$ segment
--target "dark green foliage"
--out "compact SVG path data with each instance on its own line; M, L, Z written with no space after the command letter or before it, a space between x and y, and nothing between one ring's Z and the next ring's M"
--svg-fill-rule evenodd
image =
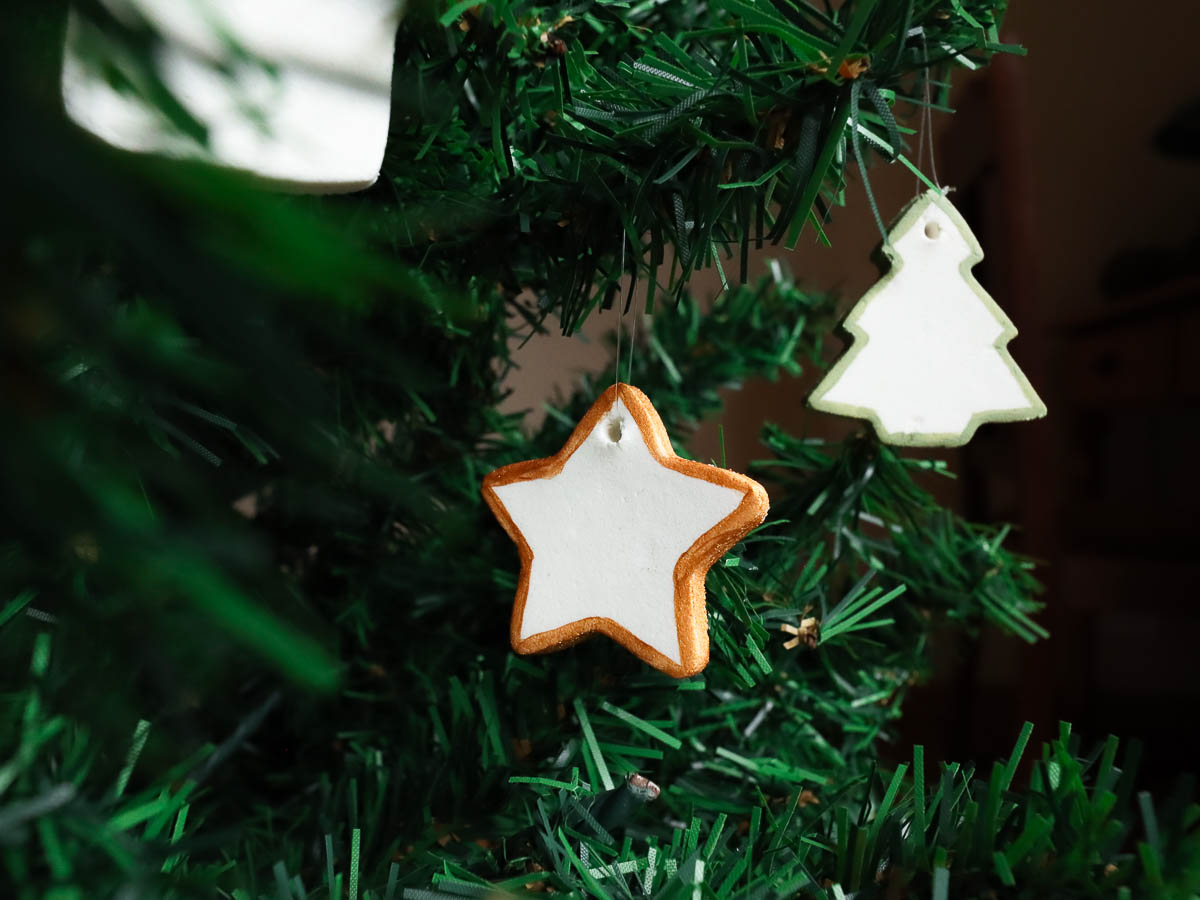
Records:
M388 152L390 182L377 192L396 203L386 227L396 247L452 279L465 272L490 278L512 292L531 287L571 331L595 302L608 300L623 274L659 279L678 292L695 269L714 265L745 278L748 247L796 240L809 220L820 231L820 216L839 200L847 159L842 142L853 115L873 134L867 143L891 157L901 151L901 134L890 108L896 101L919 102L919 77L959 55L980 58L999 48L996 30L1006 4L995 0L956 0L948 16L942 3L906 0L845 4L838 14L811 2L724 0L712 3L583 0L575 3L462 2L444 6L420 0L410 7L397 49L396 106ZM913 27L924 28L924 41L906 35ZM862 63L865 68L839 71L845 61Z
M413 0L406 4L396 46L391 127L381 181L370 191L326 204L370 217L365 232L387 252L458 288L496 285L510 299L531 290L538 301L527 313L540 320L552 310L569 334L595 306L617 303L618 283L627 280L626 306L640 280L648 285L647 307L663 287L677 300L694 270L716 265L723 280L746 281L750 247L795 242L810 223L821 240L832 207L843 204L850 142L861 161L861 144L891 160L903 160L908 129L899 125L895 108L944 107L949 85L939 77L953 65L977 65L996 52L1021 52L998 41L1007 0L858 0L834 9L805 0L720 0L704 3L651 0L578 0L567 2ZM155 37L143 22L111 15L95 0L75 4L138 69L149 95L181 129L203 140L204 130L166 91L147 59ZM98 61L97 71L112 81L116 75Z
M713 661L702 677L676 683L603 640L541 659L514 657L506 643L517 554L480 502L479 479L495 465L554 452L613 370L586 379L531 433L498 409L510 347L558 310L568 328L605 297L622 234L651 235L629 258L646 260L677 242L676 285L720 245L745 243L752 220L787 231L837 198L844 174L847 87L833 63L867 53L881 93L919 67L904 26L923 24L936 54L990 46L1002 3L859 2L835 12L788 2L456 6L445 30L417 8L399 38L398 79L425 78L414 109L399 109L382 185L351 199L282 198L204 166L132 158L103 149L62 122L53 88L62 9L17 4L0 105L4 182L0 495L0 897L188 897L274 898L488 896L541 884L572 896L639 894L653 857L652 896L949 896L965 896L1144 895L1196 888L1196 814L1183 791L1161 810L1132 793L1132 768L1115 769L1115 742L1081 763L1073 744L1050 744L1024 793L1013 761L982 780L968 767L879 774L878 753L936 628L993 622L1027 639L1038 635L1030 562L1003 549L1006 530L967 523L937 506L918 480L946 473L862 437L826 446L767 427L757 475L772 485L773 515L713 570L708 582ZM677 441L722 406L720 392L750 378L793 375L818 354L833 317L831 299L806 294L777 266L771 279L725 292L706 312L685 293L662 305L622 375L648 392ZM707 93L691 101L673 82L631 67L634 58L683 72ZM829 158L805 161L804 123L816 116ZM790 113L782 147L762 147L771 116ZM820 619L794 650L780 628ZM634 772L658 784L661 797L623 785ZM887 133L887 117L872 104L862 121ZM546 295L537 309L517 300L518 286ZM727 190L726 168L761 184Z
M662 843L632 848L614 841L604 823L588 817L579 784L533 786L529 815L539 826L533 840L555 864L535 877L563 890L596 896L717 897L808 896L848 897L967 897L1134 896L1191 896L1197 885L1196 855L1200 850L1200 808L1192 800L1192 784L1181 784L1172 804L1157 814L1147 795L1132 796L1133 770L1116 766L1118 743L1114 737L1084 758L1065 724L1058 739L1043 745L1027 791L1014 791L1011 786L1032 726L1026 726L1008 763L995 763L988 778L977 775L972 765L947 764L926 773L922 747L914 748L913 765L854 779L818 800L812 795L766 796L758 807L694 819ZM481 880L466 874L487 858L468 847L466 858L433 879L440 896L453 896ZM507 887L529 887L529 876L510 878Z
M217 828L203 813L220 809L205 782L231 748L207 746L135 791L126 788L150 726L140 721L115 779L96 778L96 746L76 723L42 709L43 689L53 668L51 641L44 633L35 643L28 687L21 698L13 760L0 769L0 789L10 794L36 772L38 789L0 806L3 859L20 896L44 896L38 885L57 883L44 897L110 896L117 885L151 896L213 896L217 884L241 884L226 896L281 899L347 896L399 897L414 898L529 895L547 889L582 897L934 897L1191 897L1200 885L1200 810L1188 780L1164 807L1133 791L1137 748L1118 767L1115 737L1084 757L1065 724L1058 739L1043 746L1026 791L1013 790L1014 779L1031 727L1022 732L1011 758L983 777L970 765L948 764L927 772L921 747L914 748L912 767L836 776L790 769L778 756L750 759L731 750L737 703L711 700L689 728L684 697L704 697L704 687L630 682L642 697L675 697L664 705L679 721L648 721L602 699L592 706L576 698L572 717L582 728L568 763L583 762L610 791L584 781L577 763L559 777L513 775L505 811L458 825L433 823L409 844L388 842L389 808L404 792L378 754L359 759L358 776L331 793L327 778L318 779L309 802L322 808L313 821L292 818L293 809L267 810L235 830ZM682 752L703 763L698 776L677 778L656 801L622 777L638 768L661 769ZM457 735L475 749L490 730L487 696L457 684L453 724L474 724ZM750 796L732 786L742 778L758 786ZM261 707L246 724L251 731L262 724ZM312 825L328 827L324 840L314 839ZM483 764L498 767L485 745ZM472 710L470 693L485 704ZM779 716L795 715L780 703Z

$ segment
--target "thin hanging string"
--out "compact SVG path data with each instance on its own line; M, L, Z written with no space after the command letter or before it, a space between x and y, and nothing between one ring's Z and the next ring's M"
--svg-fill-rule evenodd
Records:
M926 104L918 115L917 127L919 132L916 164L916 168L919 173L923 167L926 140L925 127L925 113L928 108L929 97L928 70L926 66L922 71L923 87L923 97ZM921 191L922 181L919 174L914 174L914 199L919 198ZM923 29L921 35L924 43Z
M619 370L621 355L621 340L624 309L624 305L618 305L618 321L616 325L616 350L614 362L614 384L620 384ZM622 227L621 232L621 256L619 268L618 287L620 276L624 274L625 256L627 237ZM616 293L619 299L619 289Z
M861 150L861 143L859 133L859 107L861 92L861 83L859 79L852 82L850 105L851 109L851 143L870 207L885 245L888 243L888 233L879 210L869 179Z
M923 68L923 95L924 105L922 110L921 139L922 158L926 141L928 141L931 174L933 183L940 189L941 185L936 169L935 144L933 133L933 124L930 76L926 36L923 28L921 33Z
M636 299L632 308L631 332L628 363L627 370L627 383L632 383L632 372L634 356L636 345L637 326L639 315L636 309ZM645 300L643 300L643 311L645 307Z

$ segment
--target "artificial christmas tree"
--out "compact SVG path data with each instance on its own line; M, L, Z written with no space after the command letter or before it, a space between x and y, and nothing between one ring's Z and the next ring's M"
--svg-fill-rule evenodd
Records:
M835 305L794 285L781 265L763 280L749 272L751 245L816 236L843 195L851 126L889 157L903 153L895 113L923 94L911 81L999 50L1000 2L861 0L831 7L787 2L521 4L502 1L408 8L397 36L391 136L379 185L344 198L278 197L226 170L117 153L67 123L56 90L66 10L57 4L16 4L0 105L5 173L2 496L0 631L0 863L6 897L428 898L549 893L599 897L1127 896L1195 892L1196 812L1182 793L1160 807L1135 794L1134 767L1111 740L1089 755L1066 729L1032 755L1024 731L1012 756L987 769L927 762L920 747L888 761L883 751L910 685L928 670L932 629L993 623L1031 641L1040 637L1032 562L1005 549L1004 527L973 524L940 507L918 481L942 471L866 436L830 445L764 427L769 459L751 471L772 492L771 516L710 569L706 585L710 663L701 675L675 680L601 639L540 657L514 654L507 637L520 560L479 493L486 472L557 452L611 377L584 377L535 429L498 409L515 344L627 302L633 280L646 285L653 329L626 376L649 396L675 442L721 408L720 390L752 377L794 373L820 357ZM75 6L111 39L152 60L147 33L90 2ZM731 285L706 308L687 293L688 275L711 264Z

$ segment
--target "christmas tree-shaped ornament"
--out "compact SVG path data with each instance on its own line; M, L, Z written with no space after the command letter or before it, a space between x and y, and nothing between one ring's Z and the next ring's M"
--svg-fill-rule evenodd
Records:
M522 564L511 623L511 644L519 654L559 650L598 632L609 636L647 663L676 678L701 672L709 658L704 586L706 571L731 547L764 519L769 505L765 490L746 476L676 456L662 422L646 395L634 387L619 383L605 391L579 423L562 449L552 457L516 463L493 471L484 479L482 495L519 549Z
M890 271L859 300L843 323L854 342L812 393L809 403L819 410L870 420L883 442L915 446L958 446L967 442L983 422L1026 420L1045 416L1046 408L1005 348L1017 332L1010 320L972 276L970 269L984 257L981 247L961 216L941 193L931 190L910 204L891 230L883 251L891 263Z

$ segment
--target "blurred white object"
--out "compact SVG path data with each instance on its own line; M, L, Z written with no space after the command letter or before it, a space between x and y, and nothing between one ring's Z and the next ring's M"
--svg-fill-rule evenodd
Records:
M136 94L136 71L90 22L72 12L68 23L62 85L65 107L70 118L112 145L134 151L199 158L257 174L286 190L316 193L354 191L371 185L378 177L388 130L393 47L400 9L399 0L103 0L116 17L146 20L163 38L156 60L161 80L181 104L209 130L207 147L175 128L156 107ZM118 91L100 74L100 63L123 73L134 83L135 91Z

